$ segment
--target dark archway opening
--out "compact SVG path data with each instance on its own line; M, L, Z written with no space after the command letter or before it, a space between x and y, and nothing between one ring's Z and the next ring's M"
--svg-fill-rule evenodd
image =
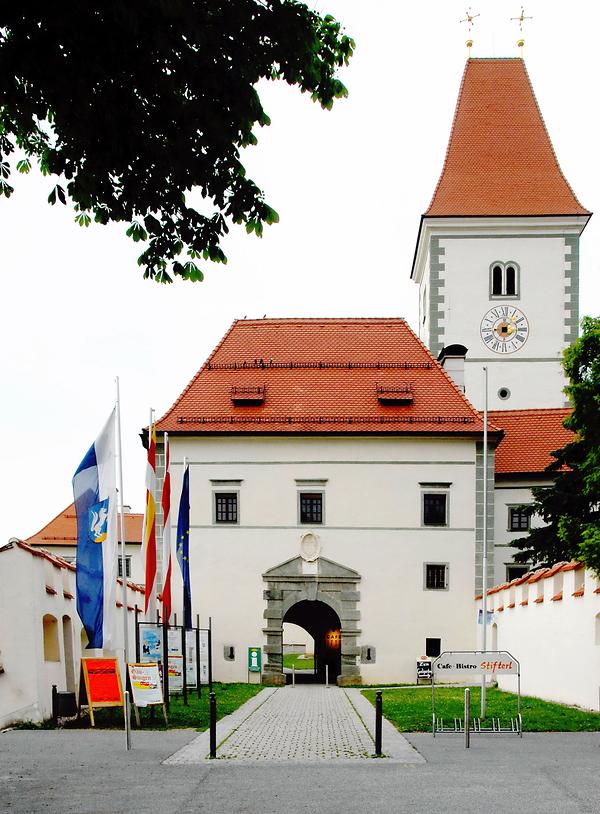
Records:
M324 683L326 676L326 665L328 668L329 682L335 684L341 672L341 623L338 614L328 605L321 601L302 600L293 605L286 613L282 622L295 624L307 631L314 640L314 673L298 675L297 681Z

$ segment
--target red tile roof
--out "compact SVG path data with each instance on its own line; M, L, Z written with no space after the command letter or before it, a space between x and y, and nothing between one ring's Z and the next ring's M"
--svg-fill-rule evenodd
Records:
M175 433L428 433L451 434L481 433L483 420L402 318L376 319L272 319L235 321L219 345L173 405L157 423L157 430ZM381 388L388 390L410 387L412 400L407 403L381 403L378 397ZM231 394L245 388L263 388L264 402L247 404L232 401Z
M465 68L443 169L426 216L590 215L578 201L560 169L525 67L523 59L468 59Z
M549 453L562 447L574 439L573 433L561 424L571 411L568 407L551 409L513 410L489 411L489 421L504 431L504 437L498 446L496 452L496 474L530 474L541 473L554 460Z
M561 561L555 564L551 568L544 567L530 572L509 582L499 584L488 589L487 595L490 596L509 588L513 588L526 582L532 584L544 579L550 578L559 572L566 572L574 570L578 570L585 567L582 563L574 561L568 562ZM474 597L476 601L482 599L482 593ZM520 605L526 605L528 600L524 600ZM558 594L551 599L555 602ZM559 597L562 598L562 591ZM600 592L599 588L597 592Z
M75 509L72 503L39 531L25 541L34 546L77 545L77 529ZM126 543L141 544L142 536L143 514L128 513L124 515L124 519ZM118 538L120 542L120 524L118 524Z

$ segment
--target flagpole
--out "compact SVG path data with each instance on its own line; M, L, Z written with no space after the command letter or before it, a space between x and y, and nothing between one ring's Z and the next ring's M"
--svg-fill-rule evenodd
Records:
M119 378L117 375L116 380L116 406L117 436L119 467L119 502L121 549L122 593L124 644L124 664L125 676L127 673L127 668L129 653L128 631L127 616L128 611L125 545L126 543L124 523L123 477L122 454L121 426L120 405L120 395Z
M182 594L182 611L183 623L184 629L186 621L185 618L186 596L186 590L185 579L183 579ZM189 463L187 455L183 457L183 470L184 476ZM189 548L188 550L188 558L189 556ZM189 480L188 482L188 489L189 487ZM189 561L188 563L188 570L189 568Z
M487 602L488 580L488 531L487 527L488 519L488 496L487 492L488 478L488 368L484 365L484 417L483 440L483 524L482 547L482 614L483 618L482 649L485 653L487 647ZM484 719L486 715L486 676L483 674L481 690L481 718Z

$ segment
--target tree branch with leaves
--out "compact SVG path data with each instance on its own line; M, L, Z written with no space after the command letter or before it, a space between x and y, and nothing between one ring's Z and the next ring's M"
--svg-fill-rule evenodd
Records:
M545 470L555 478L551 486L533 489L534 503L528 509L530 513L538 515L546 525L530 530L529 535L512 543L521 551L514 556L515 562L549 565L559 561L573 559L581 562L600 576L600 318L587 317L582 320L582 336L564 352L564 370L570 381L565 390L573 405L572 411L563 424L574 433L574 440L552 454L555 460Z
M78 224L126 222L128 236L144 246L138 262L147 278L170 283L174 277L200 281L204 275L196 260L226 263L222 242L232 223L245 225L246 231L261 237L264 225L278 222L278 215L243 167L241 149L257 143L256 129L270 124L256 88L261 79L282 80L306 92L326 110L348 93L335 72L350 59L355 45L332 16L322 16L295 0L93 0L82 4L67 0L57 5L24 0L3 5L0 11L0 195L12 195L11 172L27 173L35 161L44 175L58 177L47 196L50 203L72 204ZM191 191L201 192L208 214L187 204Z

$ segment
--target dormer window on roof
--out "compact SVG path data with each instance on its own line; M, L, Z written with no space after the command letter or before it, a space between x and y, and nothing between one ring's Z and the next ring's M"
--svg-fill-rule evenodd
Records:
M385 406L409 405L413 403L414 398L411 384L394 387L389 387L377 386L376 390L379 403Z
M245 387L233 386L230 391L231 401L237 406L258 406L264 404L266 389L264 386L251 386Z

